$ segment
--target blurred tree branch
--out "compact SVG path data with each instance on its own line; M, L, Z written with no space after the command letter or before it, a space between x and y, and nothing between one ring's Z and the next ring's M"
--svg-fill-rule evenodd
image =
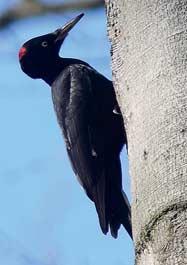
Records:
M62 13L69 10L82 9L96 8L104 5L104 1L102 0L82 0L74 2L72 1L64 3L58 4L47 4L43 3L38 0L22 0L20 4L15 5L11 7L2 13L0 15L0 27L1 29L7 26L11 23L15 21L29 17L32 17L48 13Z

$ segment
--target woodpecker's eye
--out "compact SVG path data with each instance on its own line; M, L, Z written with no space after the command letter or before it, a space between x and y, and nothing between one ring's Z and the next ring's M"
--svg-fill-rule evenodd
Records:
M41 44L42 47L47 47L48 45L47 41L43 41Z

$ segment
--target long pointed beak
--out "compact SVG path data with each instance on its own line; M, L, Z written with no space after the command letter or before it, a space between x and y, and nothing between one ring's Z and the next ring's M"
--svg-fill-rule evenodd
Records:
M79 21L84 15L84 13L82 13L67 23L61 28L58 29L54 32L57 37L55 41L56 42L62 40L66 37L68 33Z

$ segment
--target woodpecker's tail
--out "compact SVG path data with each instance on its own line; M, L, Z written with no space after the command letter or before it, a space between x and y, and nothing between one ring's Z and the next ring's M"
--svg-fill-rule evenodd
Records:
M107 164L107 168L103 172L98 181L95 188L94 195L94 200L99 219L100 225L103 232L105 235L108 231L110 226L111 235L115 238L117 238L119 228L122 223L123 225L131 238L132 238L131 216L131 212L130 205L126 196L122 189L122 185L121 166L119 158L115 158L110 164Z
M130 205L127 198L126 194L121 190L122 191L117 191L119 192L114 195L116 196L115 203L112 202L111 205L113 204L114 206L115 204L113 212L111 215L111 217L109 223L111 233L114 238L117 238L118 233L118 229L119 229L121 224L122 224L128 233L131 238L133 239L132 233L131 218L131 212Z

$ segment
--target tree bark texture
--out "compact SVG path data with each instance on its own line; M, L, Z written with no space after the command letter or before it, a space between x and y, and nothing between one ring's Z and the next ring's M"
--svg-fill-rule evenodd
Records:
M159 264L187 264L187 0L105 0L108 20L108 32L111 44L113 79L118 100L123 114L128 140L128 150L130 170L132 185L132 205L133 227L136 255L136 264L146 265Z

